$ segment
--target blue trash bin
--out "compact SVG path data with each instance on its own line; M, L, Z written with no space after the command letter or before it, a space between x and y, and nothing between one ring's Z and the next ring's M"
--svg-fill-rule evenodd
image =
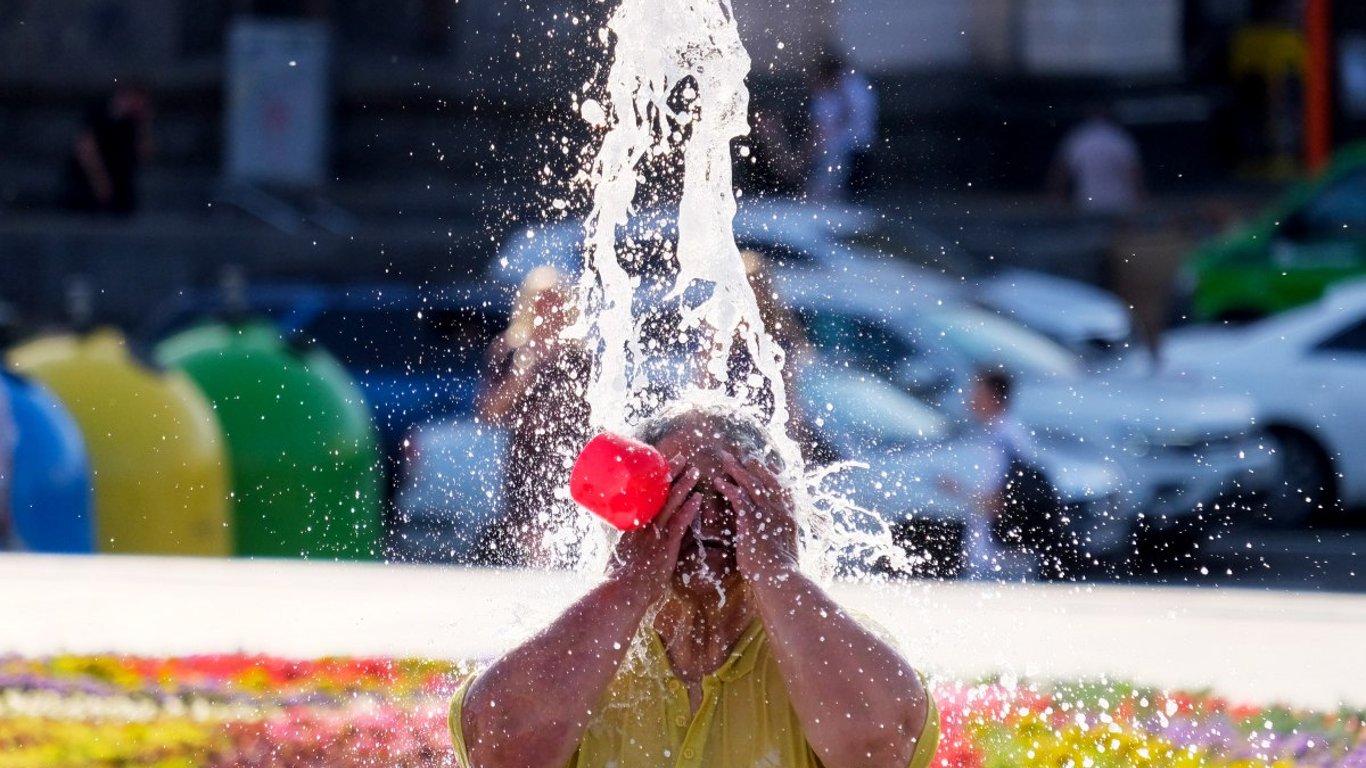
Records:
M14 452L10 493L14 543L19 550L44 553L90 553L94 551L94 525L91 501L91 476L83 439L75 422L56 398L36 384L7 372L0 372L17 434Z

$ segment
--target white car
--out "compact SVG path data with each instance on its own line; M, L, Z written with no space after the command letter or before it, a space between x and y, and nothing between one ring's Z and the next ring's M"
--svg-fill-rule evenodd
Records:
M1011 407L1015 418L1028 430L1041 454L1086 455L1117 467L1124 481L1124 502L1118 510L1131 534L1151 533L1168 538L1175 535L1189 544L1250 497L1270 490L1275 477L1269 442L1257 427L1255 404L1247 396L1162 378L1104 378L1087 375L1078 359L1056 343L983 309L957 306L868 311L859 299L845 299L841 292L809 287L785 297L804 322L814 346L855 366L882 375L961 421L966 421L964 395L978 370L1001 369L1017 384ZM1127 536L1112 542L1117 548L1130 542Z
M503 508L501 468L508 440L506 431L466 418L434 421L412 427L404 441L405 456L402 476L394 500L396 515L394 527L389 533L388 557L401 562L474 562L477 549L487 527L498 523Z
M1288 526L1302 524L1313 514L1338 507L1359 508L1366 504L1366 284L1364 280L1333 289L1320 301L1246 326L1182 329L1170 332L1161 349L1161 365L1169 372L1206 381L1226 392L1250 395L1259 405L1262 426L1269 430L1278 443L1280 483L1269 510L1275 523Z

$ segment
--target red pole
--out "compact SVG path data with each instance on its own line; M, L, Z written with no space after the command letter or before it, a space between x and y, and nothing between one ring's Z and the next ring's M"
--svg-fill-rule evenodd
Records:
M1306 54L1304 117L1304 142L1305 162L1308 170L1317 171L1327 164L1332 149L1331 143L1332 103L1332 67L1331 0L1305 0L1305 30Z

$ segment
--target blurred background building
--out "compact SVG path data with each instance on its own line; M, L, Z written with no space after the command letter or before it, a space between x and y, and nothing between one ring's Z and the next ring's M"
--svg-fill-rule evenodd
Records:
M252 276L406 276L417 279L466 274L488 258L499 236L518 221L543 216L547 201L540 179L562 184L576 167L585 134L567 104L605 54L597 32L608 6L587 0L526 4L495 0L206 0L189 4L168 0L12 0L0 8L0 279L6 300L39 321L57 315L70 274L88 274L101 289L97 312L114 321L137 318L149 297L213 280L225 263L241 263ZM1040 196L1058 141L1094 104L1105 103L1142 149L1146 181L1157 201L1203 195L1212 210L1238 209L1304 168L1307 113L1331 146L1347 142L1366 122L1366 9L1355 3L1327 0L941 0L856 0L799 7L777 0L735 0L736 12L754 61L754 101L800 117L806 108L803 74L823 47L838 46L876 85L882 116L865 195L926 215L941 214L975 248L1005 244L1040 266L1100 282L1103 246L1085 226L1070 241L1092 251L1079 258L1051 225L1072 226L1063 209L1030 216L1033 235L1020 239L1009 211ZM140 175L139 213L130 220L75 219L59 210L61 174L91 103L106 98L117 83L137 83L153 96L155 151ZM979 204L960 222L961 195L1010 197L1010 205ZM1311 52L1306 20L1318 17L1330 32Z

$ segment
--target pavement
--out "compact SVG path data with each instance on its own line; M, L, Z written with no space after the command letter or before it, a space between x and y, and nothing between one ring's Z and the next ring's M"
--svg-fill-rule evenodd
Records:
M475 660L491 658L543 625L592 582L576 574L429 566L99 556L67 557L7 554L0 559L0 654L109 653L164 655L248 651L298 657L326 655L391 655ZM1321 709L1366 705L1366 673L1360 654L1366 631L1366 596L1238 589L913 581L886 585L833 584L835 598L894 633L911 661L931 676L972 679L988 675L1033 679L1110 678L1166 688L1213 689L1235 700L1267 704L1277 702Z

